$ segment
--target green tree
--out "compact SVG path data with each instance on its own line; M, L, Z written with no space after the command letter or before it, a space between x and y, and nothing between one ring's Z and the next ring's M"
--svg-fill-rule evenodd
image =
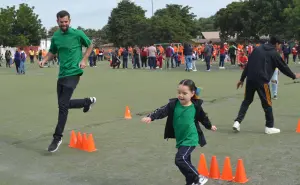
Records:
M284 11L284 15L286 16L286 20L287 24L286 30L290 32L286 33L291 37L289 38L295 38L299 40L300 38L300 24L299 26L300 18L300 1L298 0L293 0L293 1Z
M151 36L155 42L184 42L199 35L200 30L197 25L197 21L194 14L190 12L191 7L174 4L169 4L171 5L166 5L166 8L160 9L156 11L154 16L151 19Z
M128 0L124 0L119 3L117 7L112 10L111 15L109 18L107 26L108 32L107 31L107 36L111 42L112 42L117 46L130 46L136 44L141 44L141 40L138 39L143 35L144 31L143 28L147 27L147 20L145 16L145 10L144 10L139 6Z
M109 43L110 42L109 37L108 38L109 32L108 25L106 25L101 29L100 34L101 40L101 44Z
M207 18L199 18L196 22L198 28L203 32L212 31L216 31L218 28L215 27L215 21L216 17L215 16L211 16Z
M47 34L46 33L46 29L42 26L41 21L38 17L34 12L34 7L30 7L26 4L20 4L18 9L15 8L15 6L3 8L0 9L0 44L6 46L16 46L23 45L21 46L30 45L39 45L41 38L45 38Z
M29 41L27 37L23 35L18 35L16 38L16 40L15 45L18 46L23 47L28 45Z
M237 36L239 40L239 38L253 38L257 39L261 36L266 35L277 35L281 36L285 38L290 38L292 35L290 27L290 22L287 18L287 13L284 13L284 10L289 13L293 9L285 10L293 5L293 0L248 0L246 1L234 2L230 4L225 8L221 9L216 13L216 17L215 26L220 28L222 38L226 39L230 36Z
M13 6L11 7L1 8L0 11L0 45L7 46L13 46L15 38L13 36L13 31L15 20L16 15L15 12L15 6Z
M22 35L28 39L23 40L29 42L25 44L28 45L39 45L40 43L41 38L45 37L46 33L44 32L47 31L43 27L41 21L38 16L38 15L34 13L34 7L29 7L28 4L23 3L19 5L19 9L16 12L16 17L14 25L14 33L18 38L21 34Z
M268 34L275 35L279 35L284 37L287 36L285 27L287 26L286 17L284 13L284 9L288 8L289 6L292 2L292 0L265 0L261 1L255 0L249 0L249 4L250 10L251 10L253 15L252 19L257 20L256 23L256 29L255 27L256 32L260 35L270 35Z
M222 39L226 40L230 37L236 37L253 36L252 34L251 25L249 20L251 20L250 13L247 9L247 2L234 2L230 4L225 8L220 9L216 14L215 21L215 27L221 28L220 29L220 35Z

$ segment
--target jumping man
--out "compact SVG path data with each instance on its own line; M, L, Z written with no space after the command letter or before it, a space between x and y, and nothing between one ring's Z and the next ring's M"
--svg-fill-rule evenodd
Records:
M62 135L64 130L68 115L68 109L78 109L83 108L84 113L88 112L93 104L97 102L95 97L86 98L82 99L71 99L73 93L80 79L80 77L83 73L83 70L86 66L86 62L93 48L93 45L88 37L84 33L83 31L71 28L69 28L70 20L71 22L70 15L67 11L61 11L57 13L57 22L60 28L59 30L55 32L51 40L51 44L49 52L46 56L39 64L42 69L45 63L53 58L55 54L58 54L60 58L59 72L57 84L57 94L59 109L58 122L55 131L53 135L53 139L51 143L48 148L48 152L54 152L58 150L59 146L62 142ZM87 49L83 57L82 53L82 46L87 47Z

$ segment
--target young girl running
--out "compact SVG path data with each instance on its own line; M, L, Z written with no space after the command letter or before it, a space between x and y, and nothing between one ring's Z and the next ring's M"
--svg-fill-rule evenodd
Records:
M200 127L199 122L203 124L206 129L214 131L218 129L214 126L212 126L210 121L202 107L203 100L199 99L199 93L200 89L198 89L193 81L188 79L189 80L183 80L179 83L178 90L178 97L170 100L168 104L161 107L157 109L146 117L142 118L142 122L149 123L153 121L158 119L162 119L168 116L167 120L164 137L165 139L172 138L176 138L176 148L179 148L175 158L175 163L183 175L185 176L187 185L204 185L208 180L206 177L199 175L196 169L191 162L191 153L199 143L202 148L206 143L206 141L203 133Z

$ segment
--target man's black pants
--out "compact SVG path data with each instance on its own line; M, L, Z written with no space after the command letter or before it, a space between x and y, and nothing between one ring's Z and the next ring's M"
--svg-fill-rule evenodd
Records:
M271 95L270 91L269 86L268 84L260 84L256 82L251 81L247 81L246 84L244 101L243 101L239 111L238 116L235 121L237 121L240 123L242 122L250 105L253 101L254 95L257 90L257 92L261 101L261 103L265 113L266 125L266 127L273 128L274 124L274 121L272 108Z
M61 139L64 130L68 115L68 111L69 109L82 108L89 105L89 101L91 101L87 98L83 99L75 99L71 100L72 95L79 81L80 77L81 76L69 76L62 78L58 79L57 84L57 94L59 110L58 118L58 122L55 131L54 136L53 134L54 139L59 140Z
M178 151L175 158L175 163L176 165L184 176L185 176L186 180L186 184L191 185L189 184L198 183L199 179L199 175L197 171L191 162L191 154L192 152L195 148L195 146L182 146L178 148Z

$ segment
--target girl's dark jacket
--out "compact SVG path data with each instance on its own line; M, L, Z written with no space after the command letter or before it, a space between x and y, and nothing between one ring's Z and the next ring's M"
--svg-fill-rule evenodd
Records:
M173 124L173 118L175 106L178 100L177 98L173 98L175 99L170 99L168 104L161 107L157 109L153 112L148 115L151 119L153 121L157 119L162 119L168 116L165 128L164 139L175 138L175 134ZM202 148L205 144L206 146L206 141L203 133L200 127L199 122L203 124L205 128L210 130L212 126L210 121L207 115L204 111L202 107L203 100L199 99L192 99L192 103L194 104L196 110L195 119L195 123L197 130L199 138L199 143Z

